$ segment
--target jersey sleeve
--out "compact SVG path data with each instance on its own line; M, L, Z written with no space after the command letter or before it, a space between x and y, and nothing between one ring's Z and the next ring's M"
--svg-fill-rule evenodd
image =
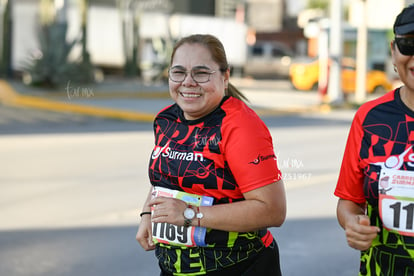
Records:
M359 156L363 134L361 113L359 111L356 115L352 123L348 137L343 158L339 176L336 188L334 194L340 198L353 201L357 203L361 203L365 202L363 186L364 177L363 170L360 165L360 154Z
M267 127L261 119L250 108L242 106L241 110L237 110L234 114L227 116L227 120L223 130L224 138L224 151L226 161L242 193L267 185L280 180L282 176L277 164L277 160L274 152L272 138Z

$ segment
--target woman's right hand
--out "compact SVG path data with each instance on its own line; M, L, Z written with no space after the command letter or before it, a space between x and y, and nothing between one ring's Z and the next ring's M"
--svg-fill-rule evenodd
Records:
M356 203L352 201L343 199L339 199L337 209L337 215L340 225L344 228L347 240L349 246L353 248L362 251L371 248L372 242L380 231L378 227L370 225L370 221L369 217L365 215L365 205Z
M378 227L370 225L370 220L368 216L364 215L357 215L355 216L349 217L345 224L345 232L347 240L349 246L353 248L361 251L366 250L370 248L372 244L372 242L375 238L380 230Z
M145 251L155 250L155 245L152 239L152 232L151 215L144 215L141 220L136 237L136 239Z

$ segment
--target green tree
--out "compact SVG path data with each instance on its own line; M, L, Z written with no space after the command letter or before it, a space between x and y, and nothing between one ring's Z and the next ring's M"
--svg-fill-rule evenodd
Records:
M86 48L86 16L88 0L82 0L81 13L82 18L81 37L68 42L67 37L68 26L65 14L58 14L62 12L65 13L67 9L56 10L54 0L42 0L40 3L40 19L39 34L40 52L29 60L23 75L23 81L27 84L56 87L62 85L66 85L69 81L73 83L89 83L95 81L95 69L91 63ZM80 43L82 46L82 55L74 60L69 58L74 47ZM63 4L66 5L66 0Z
M310 9L319 9L327 11L329 8L329 0L308 0L307 8Z
M81 23L82 43L82 59L83 63L88 64L90 63L90 56L88 51L87 50L87 25L88 21L87 18L89 6L89 0L81 0L80 3L81 9L80 7L81 13Z
M138 1L134 0L118 0L117 2L119 9L121 17L122 23L122 34L123 48L126 61L125 60L124 71L126 76L133 77L140 75L140 69L138 65L139 61L138 49L139 35L140 11L138 5Z

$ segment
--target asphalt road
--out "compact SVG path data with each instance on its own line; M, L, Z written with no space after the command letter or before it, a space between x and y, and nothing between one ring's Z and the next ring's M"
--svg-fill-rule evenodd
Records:
M21 275L83 275L87 276L140 275L159 275L153 252L144 252L135 240L135 235L139 222L138 215L148 188L146 171L147 159L152 142L151 124L102 119L82 116L0 106L0 171L0 187L2 191L0 198L0 275L16 276ZM284 226L271 229L279 244L283 275L357 275L359 252L347 247L344 235L335 218L336 198L332 195L348 130L353 111L335 111L330 113L285 114L276 116L263 114L263 119L269 127L275 143L275 150L279 158L279 165L284 172L288 203L288 216Z
M49 134L101 132L134 131L147 130L151 130L151 123L141 122L132 122L120 120L112 120L96 117L92 117L71 113L64 113L47 111L35 109L6 106L0 104L0 135L39 134Z
M158 275L157 263L153 252L144 252L134 240L136 230L136 226L118 226L114 227L99 227L55 229L0 231L0 275L18 276L23 275L86 276L131 276L135 275L144 276ZM321 218L319 219L290 219L279 229L271 229L278 241L280 250L283 275L288 276L306 275L313 276L340 276L357 275L358 263L358 252L346 247L342 232L338 227L336 220L331 218Z

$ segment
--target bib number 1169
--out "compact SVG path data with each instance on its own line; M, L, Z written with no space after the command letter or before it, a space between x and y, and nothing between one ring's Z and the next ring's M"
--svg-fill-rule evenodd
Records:
M153 230L152 228L153 233L152 233L154 237L159 238L159 239L171 242L176 242L180 244L186 244L189 242L188 235L188 229L183 226L178 226L167 223L153 223Z

